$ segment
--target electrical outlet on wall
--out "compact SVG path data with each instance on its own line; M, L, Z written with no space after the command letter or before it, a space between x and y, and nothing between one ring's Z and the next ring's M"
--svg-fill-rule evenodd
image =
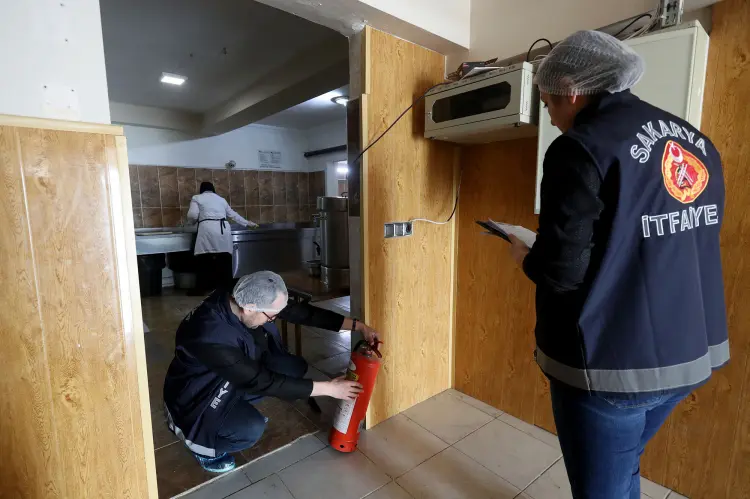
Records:
M413 222L393 222L391 223L386 223L384 226L384 238L391 238L411 236L413 233Z

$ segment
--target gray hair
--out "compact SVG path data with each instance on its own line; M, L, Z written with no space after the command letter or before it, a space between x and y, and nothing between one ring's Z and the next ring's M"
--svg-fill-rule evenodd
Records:
M252 304L255 305L257 311L266 312L278 312L278 310L272 308L272 304L280 294L285 295L289 295L283 279L278 274L268 271L261 271L244 276L238 281L233 290L232 294L234 299L239 306L244 308Z

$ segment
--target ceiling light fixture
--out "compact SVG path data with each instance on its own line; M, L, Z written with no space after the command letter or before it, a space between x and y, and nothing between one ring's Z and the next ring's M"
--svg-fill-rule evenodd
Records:
M184 84L187 79L187 77L175 74L163 72L160 81L163 83L175 85L180 86Z
M338 104L344 106L346 106L349 100L348 96L338 96L333 98L330 100L336 104Z
M349 172L349 167L347 166L338 166L337 169L337 173L340 174L348 174Z

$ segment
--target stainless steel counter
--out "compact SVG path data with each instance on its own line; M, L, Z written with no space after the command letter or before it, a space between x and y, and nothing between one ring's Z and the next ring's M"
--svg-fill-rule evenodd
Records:
M232 224L234 273L235 277L260 270L269 270L280 272L302 269L305 261L317 258L314 243L317 229L310 223L275 223L271 224L262 224L259 228L251 229ZM192 251L197 231L196 226L190 227L177 227L136 229L136 248L139 255Z

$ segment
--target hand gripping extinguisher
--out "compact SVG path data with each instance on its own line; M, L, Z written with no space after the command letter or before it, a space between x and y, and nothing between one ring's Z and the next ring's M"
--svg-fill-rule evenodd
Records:
M347 453L353 452L356 448L360 432L363 427L366 413L380 367L382 356L377 348L378 342L373 346L364 341L359 341L354 348L346 375L347 380L358 382L363 386L363 390L355 400L343 400L339 401L329 439L330 446L339 451Z

